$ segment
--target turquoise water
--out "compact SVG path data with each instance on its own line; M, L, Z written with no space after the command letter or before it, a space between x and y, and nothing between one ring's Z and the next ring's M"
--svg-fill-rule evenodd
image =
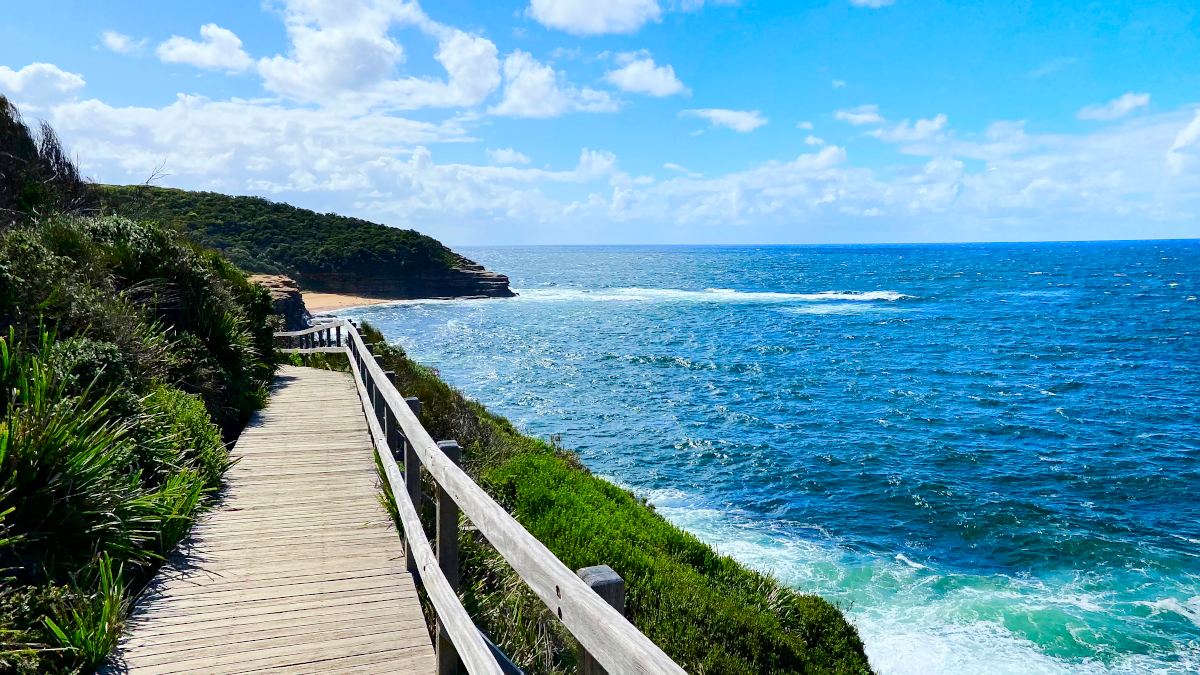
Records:
M409 302L355 311L451 382L535 435L559 435L596 472L649 498L665 516L729 554L796 587L841 603L862 633L873 665L882 672L1200 672L1200 242L1179 242L861 247L669 248L505 248L468 250L465 254L510 275L521 297L511 300Z

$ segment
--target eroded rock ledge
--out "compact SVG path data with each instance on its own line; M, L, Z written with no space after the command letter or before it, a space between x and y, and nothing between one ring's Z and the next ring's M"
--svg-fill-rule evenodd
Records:
M269 292L273 302L275 314L280 315L284 320L286 330L300 330L308 327L311 316L305 305L300 288L296 281L287 276L279 275L250 275L249 280L265 287Z
M381 299L469 298L503 298L517 295L509 288L509 280L506 275L486 270L483 266L458 254L453 254L456 261L455 267L436 270L340 270L336 272L310 272L303 275L301 282L306 290L341 293Z

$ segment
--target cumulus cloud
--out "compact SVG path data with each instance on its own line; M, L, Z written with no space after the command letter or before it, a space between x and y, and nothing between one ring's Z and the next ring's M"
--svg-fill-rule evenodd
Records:
M728 128L741 133L746 133L754 130L766 124L768 120L757 111L748 111L714 108L705 108L703 109L691 109L682 111L679 116L688 117L697 117L708 121L711 126Z
M428 107L469 107L479 104L500 85L500 62L495 44L483 37L431 20L415 2L387 2L383 0L284 0L283 13L290 44L289 52L262 59L257 63L265 88L296 100L322 102L339 101L365 107L378 106L405 109ZM446 79L396 77L395 70L405 59L405 48L390 35L392 27L413 27L438 41L434 58L447 73Z
M628 55L624 66L606 73L604 79L623 91L646 94L657 97L664 97L676 94L691 93L677 77L672 66L668 65L657 66L652 58Z
M1107 121L1122 118L1137 109L1148 105L1150 101L1150 95L1146 93L1139 93L1129 92L1104 104L1086 106L1077 113L1077 118L1083 120Z
M403 119L391 114L349 112L345 109L293 108L269 101L218 101L183 95L163 108L113 107L98 101L68 101L51 107L49 117L92 176L111 182L139 182L164 161L175 186L266 195L325 210L336 210L401 225L424 227L453 241L607 241L616 236L631 241L693 241L710 231L715 238L729 234L722 226L739 225L780 240L847 240L839 227L886 214L891 239L974 239L1105 236L1107 224L1137 218L1147 234L1195 235L1200 201L1200 119L1195 110L1141 118L1082 134L1034 134L1018 122L996 122L979 134L934 133L911 150L928 158L879 170L853 163L845 147L813 144L809 152L727 173L702 176L676 163L662 165L671 174L662 180L625 175L613 153L585 147L572 163L556 170L530 167L513 148L492 149L490 167L437 161L438 144L474 141L456 118L439 124ZM884 127L889 130L939 124L935 118ZM14 73L0 70L5 84Z
M856 126L880 124L886 120L879 114L878 106L873 104L861 105L854 108L839 110L835 112L835 119L843 121Z
M504 78L504 89L501 101L489 110L495 115L534 118L549 118L576 111L597 112L612 112L619 106L607 93L589 88L577 89L567 81L564 75L535 59L527 52L516 50L506 58L503 66Z
M528 165L531 161L528 156L510 147L511 148L487 149L487 155L490 162L495 165Z
M536 21L549 28L561 30L576 35L593 35L615 33L634 33L648 22L660 20L661 8L656 0L605 0L599 3L592 0L531 0L527 11Z
M823 146L826 142L822 139L813 135L808 135L804 140L805 144L811 146Z
M214 23L209 23L202 26L200 30L201 40L197 41L179 36L173 36L158 46L156 54L161 61L169 63L181 63L204 69L224 71L230 73L244 72L253 66L253 61L243 49L241 40L233 32Z
M850 0L850 4L858 7L875 8L875 9L889 6L895 3L895 0Z
M905 120L892 127L872 130L869 135L890 143L904 143L930 140L944 129L948 120L947 115L939 114L931 119L919 119L914 123Z
M846 81L838 79L834 79L831 83L832 88L837 89L845 88L847 85Z
M89 171L95 171L101 180L139 182L160 165L188 186L243 192L269 184L288 183L290 176L319 175L326 186L359 185L357 178L365 164L380 158L405 153L422 144L469 141L470 135L454 121L437 124L404 119L382 114L348 114L342 111L313 110L252 101L215 101L201 96L181 95L164 107L115 107L97 100L71 102L53 107L49 120L66 139Z
M147 43L147 39L136 40L129 36L113 30L107 30L102 33L101 38L102 44L111 51L121 54L133 54L141 51Z
M15 102L30 109L34 110L70 99L85 86L85 81L81 75L65 71L52 64L46 63L32 63L17 71L5 66L0 66L0 90Z

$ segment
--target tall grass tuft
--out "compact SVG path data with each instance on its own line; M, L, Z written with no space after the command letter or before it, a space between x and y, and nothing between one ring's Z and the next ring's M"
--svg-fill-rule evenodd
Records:
M116 645L129 603L119 564L114 571L114 561L105 554L97 560L84 577L91 576L95 579L78 578L74 585L76 592L66 594L52 604L49 615L44 617L44 623L57 642L58 649L65 653L54 654L61 661L93 665L102 663Z

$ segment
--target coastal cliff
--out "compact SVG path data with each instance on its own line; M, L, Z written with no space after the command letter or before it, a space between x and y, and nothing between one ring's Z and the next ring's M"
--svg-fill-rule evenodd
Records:
M289 276L307 291L319 291L379 299L462 298L501 298L513 296L507 276L493 272L421 233L330 213L324 214L256 197L242 197L148 186L103 186L97 186L103 212L170 224L201 245L214 248L244 270L258 274Z
M369 298L390 299L457 298L505 298L517 295L509 288L509 279L505 275L487 270L481 265L459 254L451 252L454 262L448 267L420 269L411 271L399 270L400 273L383 273L367 269L349 269L325 272L310 272L302 276L305 288L309 290L350 294Z
M303 330L309 326L311 315L306 306L299 286L295 280L283 275L250 275L248 280L265 288L270 293L274 314L282 318L284 325L284 330L290 331Z

